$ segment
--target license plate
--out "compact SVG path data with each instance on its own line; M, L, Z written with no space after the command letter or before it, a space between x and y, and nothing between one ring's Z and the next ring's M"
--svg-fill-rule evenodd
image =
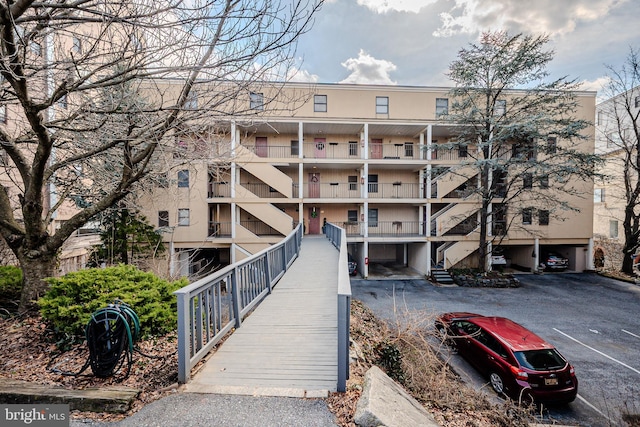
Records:
M556 378L545 378L545 385L549 386L553 385L557 385L558 383L558 379Z

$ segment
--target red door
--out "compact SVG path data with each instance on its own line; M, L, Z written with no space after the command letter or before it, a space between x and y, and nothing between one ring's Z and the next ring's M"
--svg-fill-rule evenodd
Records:
M311 198L319 198L320 196L320 174L318 173L310 173L309 176L309 181L308 185L309 185L308 197Z
M326 158L326 138L316 138L314 139L315 147L315 158Z
M267 137L256 137L255 147L256 149L256 155L260 157L268 157Z
M383 152L382 139L372 139L370 144L371 158L374 159L381 159L382 157Z
M320 209L317 207L310 207L309 210L309 234L320 234Z

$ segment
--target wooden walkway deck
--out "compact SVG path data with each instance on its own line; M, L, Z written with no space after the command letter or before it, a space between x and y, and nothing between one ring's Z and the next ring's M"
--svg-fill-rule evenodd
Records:
M337 295L339 251L323 236L312 236L303 238L299 257L277 284L272 292L243 322L242 326L229 337L184 387L184 392L297 397L325 397L337 388Z

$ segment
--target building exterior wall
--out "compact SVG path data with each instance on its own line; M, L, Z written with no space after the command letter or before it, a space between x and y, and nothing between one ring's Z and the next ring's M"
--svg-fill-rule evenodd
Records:
M448 88L367 86L332 84L307 85L291 84L285 86L285 100L296 99L295 108L277 100L257 113L254 120L228 118L228 143L236 155L224 159L225 178L209 178L205 168L215 168L216 160L213 156L192 164L194 181L188 188L166 189L144 204L148 218L157 218L159 210L169 210L174 251L208 248L231 248L231 262L280 239L298 223L303 223L306 234L321 234L324 221L331 222L346 228L349 247L363 277L368 275L367 261L397 261L425 274L444 259L445 247L450 260L460 266L478 264L477 256L469 242L477 242L478 234L472 230L478 202L455 190L464 180L447 184L430 171L458 167L464 160L457 152L433 149L452 138L450 127L436 119L436 98L448 98ZM594 222L592 197L593 188L591 183L574 182L582 195L567 201L580 212L567 212L565 221L514 227L500 243L510 259L527 268L535 268L535 250L550 247L565 249L572 259L571 269L581 271L589 267L584 254L589 247ZM595 114L595 93L577 93L579 103L578 118L591 121ZM589 128L580 148L586 152L594 151L594 128ZM176 227L177 209L190 209L190 225ZM467 212L463 219L446 214L452 210ZM314 95L322 95L325 102L314 104ZM455 249L457 242L466 242L465 248ZM260 89L267 99L269 90L266 86Z

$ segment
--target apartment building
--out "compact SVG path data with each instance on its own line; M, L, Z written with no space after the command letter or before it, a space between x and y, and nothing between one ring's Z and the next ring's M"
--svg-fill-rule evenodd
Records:
M624 176L626 168L625 163L633 164L636 151L636 140L632 128L631 115L636 116L640 110L640 95L638 87L596 104L596 143L595 152L603 158L604 162L601 172L607 177L594 183L594 231L596 267L618 270L621 268L625 235L623 223L625 215L626 193ZM634 180L635 173L632 166L628 171L629 176ZM627 161L627 155L632 157Z
M246 100L257 113L252 119L242 117L215 124L219 136L216 151L230 154L218 160L208 155L198 156L185 167L174 172L166 188L159 189L142 203L147 217L156 221L169 248L171 271L181 274L195 274L202 268L231 263L264 249L289 233L296 224L303 224L305 235L322 235L324 222L330 222L346 228L349 252L359 264L359 271L366 278L373 263L392 263L428 275L435 266L446 268L477 265L479 200L468 196L464 189L474 181L474 168L460 166L467 158L467 148L453 149L444 145L452 138L451 127L437 118L449 105L448 88L328 84L287 84L284 90L308 94L298 108L287 110L286 106L265 103L265 92L251 92ZM581 271L592 268L593 203L591 196L570 199L577 208L565 222L531 221L506 233L500 241L501 250L512 265L527 269L536 269L539 251L549 247L570 259L570 270ZM580 105L577 117L591 121L595 114L595 92L577 93ZM204 136L176 136L176 143L187 151L208 145ZM582 150L593 152L593 132L590 128L591 137L582 142ZM579 182L583 194L592 195L593 185ZM494 221L494 228L506 223L509 218Z

